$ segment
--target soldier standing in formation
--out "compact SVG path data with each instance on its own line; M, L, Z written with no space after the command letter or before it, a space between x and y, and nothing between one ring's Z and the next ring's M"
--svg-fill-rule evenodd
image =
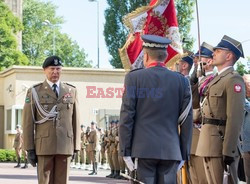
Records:
M119 155L119 148L120 150L119 141L120 143L119 138L119 134L118 136L119 131L119 127L118 125L119 121L117 119L116 123L117 121L117 134L115 138L115 140L117 144L118 159L120 168L119 167L119 172L123 174L125 174L125 170L126 168L125 163L122 156ZM121 179L125 179L124 177L119 174L117 177L114 178Z
M106 133L105 139L106 145L105 150L106 148L108 161L111 171L111 173L105 177L112 178L113 178L113 177L115 173L114 166L112 159L111 141L112 137L112 129L114 126L114 121L111 121L109 125L109 129Z
M202 105L202 125L199 139L196 152L196 155L202 157L206 175L206 178L209 184L219 184L223 182L223 176L224 170L230 171L229 182L230 184L237 183L237 169L239 156L239 152L237 146L241 127L243 120L245 97L245 86L242 77L234 70L233 66L240 57L244 57L241 43L227 36L224 36L219 44L214 48L213 59L213 65L217 67L218 71L218 75L209 83L206 92L206 97Z
M117 150L118 142L116 140L116 136L118 136L118 132L117 121L112 121L113 125L111 130L111 134L110 138L111 142L110 148L111 150L112 156L111 156L114 168L114 176L113 174L112 178L118 178L120 174L120 167L118 157L118 148Z
M199 66L199 71L202 76L198 76L198 79L195 84L191 82L192 86L193 106L193 132L192 137L191 154L189 164L190 174L190 178L192 183L202 184L206 184L207 182L205 171L203 164L203 158L196 155L196 151L200 133L200 131L202 124L200 104L203 100L205 95L204 94L205 89L208 84L212 79L211 76L213 76L212 56L213 52L213 47L205 42L203 42L200 48L200 60L197 64L203 66L200 68ZM198 52L194 55L196 61L199 59L199 54ZM195 71L195 75L197 75L197 71Z
M81 169L85 169L86 165L86 143L85 128L84 130L85 126L83 125L81 125L81 146L80 155Z
M138 162L137 175L139 180L145 183L149 183L172 184L176 183L176 175L178 166L181 160L189 160L192 134L192 112L191 91L188 79L177 73L171 71L166 68L164 62L167 56L166 48L171 42L168 38L152 35L142 35L144 56L144 63L145 69L134 70L127 74L125 78L125 90L123 95L120 116L120 125L119 129L120 145L120 152L124 159L126 164L131 172L136 168L131 158L138 158ZM180 134L177 130L180 124Z
M106 168L106 158L107 160L105 147L106 145L105 139L105 135L106 133L102 130L104 129L100 128L100 142L101 148L100 153L101 161L101 165L103 169Z
M14 148L16 153L17 161L18 162L16 166L13 167L15 168L19 168L19 167L24 168L22 169L28 168L27 153L28 152L23 149L23 139L21 127L22 126L18 125L16 127L17 134L15 136L13 148ZM21 167L21 153L23 152L25 164L23 167Z
M97 173L97 162L98 150L99 138L96 128L96 124L95 122L91 122L91 130L87 137L88 142L89 144L89 148L90 160L93 166L93 171L88 175L96 175Z
M60 82L60 78L62 69L62 63L60 58L56 56L51 56L46 59L43 64L44 72L46 76L46 80L42 83L35 85L28 90L23 111L23 127L24 149L28 151L28 158L31 165L35 167L37 163L38 180L39 184L44 184L55 183L66 184L68 181L70 160L73 153L80 150L80 127L79 120L77 92L75 87L69 84Z

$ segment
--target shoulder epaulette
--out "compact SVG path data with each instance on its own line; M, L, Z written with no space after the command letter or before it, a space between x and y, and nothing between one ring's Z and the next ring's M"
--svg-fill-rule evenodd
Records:
M67 83L65 83L66 85L76 88L76 87L71 84Z
M145 69L143 68L136 68L132 70L129 72L133 72L138 70Z
M237 75L242 76L238 73L239 72L235 70L230 73L233 75Z
M43 84L41 81L40 83L38 83L32 86L32 87L36 87Z

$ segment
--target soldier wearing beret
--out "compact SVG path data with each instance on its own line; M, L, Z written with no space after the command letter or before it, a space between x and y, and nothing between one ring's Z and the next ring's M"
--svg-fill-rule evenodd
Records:
M168 70L165 66L164 62L167 57L166 47L172 42L165 37L153 35L142 35L144 58L144 63L145 69L140 69L134 70L128 73L125 78L125 89L122 100L122 104L120 114L119 141L120 139L120 153L130 171L135 170L135 165L131 158L138 160L137 174L138 180L145 183L176 184L176 175L178 166L181 160L189 160L192 131L192 105L190 87L188 79L179 73ZM180 129L180 134L178 131L178 125Z
M43 64L43 68L46 78L44 82L35 85L28 90L23 111L23 127L24 147L28 152L28 156L29 162L35 167L37 164L38 180L39 184L57 183L64 184L68 183L69 167L72 154L80 150L80 127L79 120L77 91L75 87L69 84L60 82L60 78L62 69L62 60L57 56L51 56L46 59Z
M202 105L202 126L196 152L196 155L203 157L203 162L207 180L209 184L222 183L224 170L230 172L229 181L230 184L237 183L237 168L239 156L239 152L237 146L244 115L245 93L245 86L242 77L234 70L233 66L240 57L244 57L243 50L240 42L225 35L217 46L214 47L213 60L212 64L217 67L218 73L208 85L206 92L206 96Z

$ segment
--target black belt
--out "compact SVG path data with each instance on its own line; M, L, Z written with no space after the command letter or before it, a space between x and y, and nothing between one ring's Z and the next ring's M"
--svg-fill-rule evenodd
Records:
M89 142L90 144L94 144L94 142Z
M202 118L202 124L208 124L220 126L225 126L226 124L226 120L211 119L206 118Z

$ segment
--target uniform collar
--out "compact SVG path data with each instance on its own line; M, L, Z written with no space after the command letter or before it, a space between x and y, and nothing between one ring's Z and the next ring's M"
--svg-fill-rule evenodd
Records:
M158 66L162 67L165 67L165 63L163 62L158 62L154 61L156 62L152 62L146 67L149 68Z
M52 89L53 84L56 84L59 90L60 86L60 80L59 80L55 83L53 83L47 79L46 80L47 82Z
M220 71L218 71L218 75L219 75L225 71L230 68L234 68L231 66L229 66L224 68Z

